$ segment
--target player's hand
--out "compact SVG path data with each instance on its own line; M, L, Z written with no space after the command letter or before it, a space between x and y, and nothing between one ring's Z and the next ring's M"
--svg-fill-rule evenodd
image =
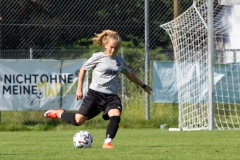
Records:
M144 89L144 91L151 95L152 88L151 87L147 85Z
M76 95L76 99L77 101L81 99L82 99L83 95L83 94L82 90L78 89L77 88Z

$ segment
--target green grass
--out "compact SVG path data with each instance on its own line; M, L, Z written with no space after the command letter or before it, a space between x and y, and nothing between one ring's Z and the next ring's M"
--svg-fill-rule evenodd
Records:
M159 128L159 124L167 124L168 127L178 127L178 108L176 104L167 104L151 103L150 112L150 120L146 120L146 110L144 101L144 97L142 98L134 98L125 105L122 114L121 118L120 127L125 128ZM35 131L54 130L57 128L61 128L64 130L71 128L73 126L61 119L53 119L45 118L43 115L45 111L1 111L0 127L0 131ZM102 118L102 112L98 116L84 123L81 127L86 129L90 128L104 129L108 125L109 121L104 121ZM77 111L71 111L74 113Z
M214 131L176 132L169 132L168 130L154 129L128 129L120 128L114 142L115 149L102 149L101 147L104 139L105 131L104 129L88 129L92 134L94 138L94 143L91 149L75 149L72 143L72 138L75 133L83 127L78 127L72 130L48 131L29 131L7 132L0 132L0 159L7 160L9 159L14 160L42 160L40 159L49 160L74 160L78 159L81 160L85 159L94 160L136 160L155 160L159 159L170 160L170 159L174 160L178 159L181 160L209 160L213 159L218 160L240 159L240 154L239 150L240 146L239 138L240 136L239 131Z

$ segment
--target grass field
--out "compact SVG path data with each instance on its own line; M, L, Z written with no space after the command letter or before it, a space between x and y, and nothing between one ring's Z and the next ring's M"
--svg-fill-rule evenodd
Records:
M104 129L88 129L92 134L94 138L94 142L92 148L88 149L75 149L72 143L73 134L78 131L76 127L76 130L60 131L29 131L7 132L0 132L0 160L42 160L40 159L48 160L77 160L75 159L84 160L123 160L156 160L160 159L167 160L177 160L175 159L184 160L210 160L212 159L217 160L240 159L240 140L239 142L240 135L239 131L206 131L184 132L169 132L168 130L154 129L119 129L117 136L114 140L115 149L102 149L101 147L104 139L105 131Z

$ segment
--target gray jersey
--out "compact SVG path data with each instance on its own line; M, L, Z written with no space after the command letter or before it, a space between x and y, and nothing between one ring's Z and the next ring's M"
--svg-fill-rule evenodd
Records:
M93 69L92 76L92 81L89 88L96 91L108 94L117 94L118 92L118 77L119 73L125 74L129 72L130 72L130 70L126 64L124 59L116 54L114 57L110 57L106 55L106 54L102 52L97 52L99 53L94 53L91 58L89 58L83 66L84 69L88 71L92 69Z

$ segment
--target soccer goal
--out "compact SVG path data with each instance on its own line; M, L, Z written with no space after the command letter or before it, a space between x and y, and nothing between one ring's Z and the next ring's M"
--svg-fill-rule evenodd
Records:
M192 6L181 15L172 21L160 26L167 32L171 39L174 50L174 57L176 65L177 74L178 92L179 118L179 129L184 130L208 130L211 122L209 122L212 116L214 129L224 130L225 129L240 129L240 18L240 0L211 0L213 3L213 12L212 16L213 22L212 30L213 38L213 53L208 53L209 51L208 46L209 32L208 17L208 0L194 0ZM211 54L214 58L209 61L209 54ZM209 111L212 109L214 114L211 116ZM209 86L211 80L213 81L212 86ZM213 101L212 107L209 102ZM212 73L208 72L212 69ZM213 92L210 93L212 87Z

